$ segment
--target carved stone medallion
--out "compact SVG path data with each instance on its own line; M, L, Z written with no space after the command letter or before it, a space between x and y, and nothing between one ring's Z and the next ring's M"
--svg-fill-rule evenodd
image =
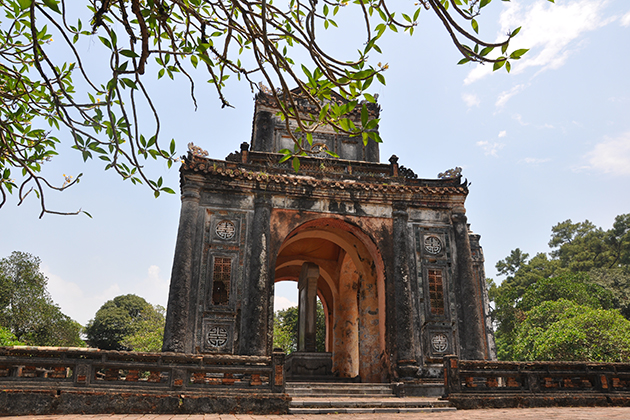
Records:
M431 345L434 351L438 353L445 353L448 348L448 339L445 334L437 333L439 334L434 334L431 338Z
M427 252L431 254L438 254L441 252L442 248L442 244L440 240L437 236L427 236L424 240L424 247Z
M214 326L209 329L207 336L207 342L210 346L215 347L220 347L226 344L228 340L228 334L227 330L223 327L219 326Z
M236 229L234 223L228 220L224 220L217 223L215 231L217 236L222 239L227 240L231 239L234 237Z

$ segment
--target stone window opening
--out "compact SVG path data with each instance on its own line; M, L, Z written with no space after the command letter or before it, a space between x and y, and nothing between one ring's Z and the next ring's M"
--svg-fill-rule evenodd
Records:
M232 260L231 258L215 257L214 261L212 293L212 305L228 305L230 292Z
M430 311L432 315L444 315L444 303L443 280L443 273L441 269L428 269L429 296L430 298Z

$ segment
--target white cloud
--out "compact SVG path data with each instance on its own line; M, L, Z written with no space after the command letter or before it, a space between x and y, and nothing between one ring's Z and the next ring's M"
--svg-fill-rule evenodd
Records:
M499 96L495 104L496 106L500 108L504 106L511 97L517 94L522 91L525 87L525 86L526 85L520 84L513 87L513 88L508 91L503 91Z
M595 146L593 150L587 154L588 161L592 168L605 173L619 176L630 175L630 132L627 132L616 138L606 138Z
M626 27L630 26L630 12L627 12L621 19L621 25L625 27Z
M499 132L498 137L501 138L506 136L507 135L507 131L506 130L502 130L504 131Z
M274 299L274 312L281 310L288 309L286 308L297 306L297 302L293 302L287 298L283 296L276 296Z
M462 98L463 100L469 108L475 106L479 107L480 103L480 99L476 96L478 95L470 94L462 94Z
M527 157L529 158L525 158L521 161L527 164L539 164L543 163L548 162L552 159L548 158L531 158Z
M42 264L41 269L44 274L48 279L48 289L54 302L60 306L62 312L83 325L93 318L95 313L102 304L118 295L123 294L117 283L110 285L107 289L103 290L97 295L87 296L78 284L71 282L65 280L59 276L51 273L48 266Z
M514 119L521 125L526 126L530 124L525 122L524 123L522 116L519 114L515 114L511 117Z
M152 304L158 304L166 307L167 303L170 280L160 277L160 267L156 265L151 265L147 270L147 276L133 288L132 293L139 295Z
M93 318L97 310L107 301L117 296L132 293L142 297L152 304L158 304L166 307L168 295L169 281L160 277L160 268L154 264L147 269L147 277L136 283L128 282L122 287L117 283L112 284L96 294L88 294L76 283L70 282L51 272L48 266L42 264L41 270L48 279L48 289L55 303L59 305L62 312L83 325Z
M505 34L518 27L522 27L521 32L510 42L510 51L525 48L531 49L522 59L513 63L512 73L519 73L530 67L537 67L542 71L548 69L556 69L563 65L571 54L580 47L573 42L586 32L594 30L611 22L616 18L605 19L601 13L608 0L583 0L568 2L557 1L554 5L545 0L536 0L532 5L527 2L514 2L506 3L504 11L500 14L500 23L501 27L497 41L505 40ZM463 84L470 84L492 73L492 65L477 65L466 77ZM626 16L622 17L622 22L626 22Z
M479 141L475 144L480 147L484 150L484 154L487 156L491 156L498 157L498 151L502 149L505 145L506 144L496 142L480 141Z

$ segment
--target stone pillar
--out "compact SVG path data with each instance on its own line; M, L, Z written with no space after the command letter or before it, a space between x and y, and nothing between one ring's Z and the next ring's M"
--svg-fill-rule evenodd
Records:
M497 360L491 313L485 274L484 263L485 262L483 250L480 244L480 240L481 236L470 231L469 228L469 240L471 248L472 266L475 280L475 284L479 284L483 305L485 324L486 347L485 352L485 359L493 360Z
M317 287L317 281L319 277L319 268L315 263L303 263L298 283L299 295L298 318L298 346L297 351L306 352L316 352L316 309Z
M255 114L252 141L251 151L256 151L273 152L274 119L272 112L260 110Z
M459 343L461 351L460 356L461 360L484 360L486 346L485 337L485 320L483 314L483 304L482 293L473 273L473 264L465 211L463 207L454 208L451 217L453 224L457 257L454 283L457 302L457 310L459 337Z
M250 247L248 251L248 273L244 283L241 317L239 354L246 355L266 355L271 333L269 331L270 290L273 279L269 265L270 218L271 212L271 205L270 198L265 195L257 195L254 201L254 213L252 223Z
M413 377L419 368L414 345L416 341L413 325L413 304L409 257L410 253L407 209L405 203L394 203L393 220L393 226L394 286L397 357L398 372L401 377Z
M191 296L193 247L196 228L196 222L199 210L200 186L196 184L184 181L186 184L182 186L182 204L170 286L162 351L177 352L193 352L192 328L189 321L190 316L195 316L190 313L190 300Z

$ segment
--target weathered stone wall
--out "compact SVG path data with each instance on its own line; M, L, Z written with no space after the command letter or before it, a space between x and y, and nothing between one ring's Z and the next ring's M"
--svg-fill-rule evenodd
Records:
M262 355L271 355L273 324L273 282L280 280L298 280L300 267L307 261L319 265L318 293L326 306L327 350L332 352L334 370L347 377L360 375L363 381L403 380L409 382L442 375L440 366L443 355L452 353L467 359L493 359L494 347L490 326L483 268L483 257L478 237L469 231L463 205L468 191L460 179L423 180L401 176L394 158L390 166L364 162L360 173L352 169L357 162L302 158L306 175L297 174L277 163L277 155L243 151L225 162L189 156L182 170L183 205L169 303L165 350ZM254 120L254 126L266 127L264 120ZM170 331L174 325L185 326L179 331Z
M444 358L445 384L445 397L459 409L525 407L576 406L630 406L630 363L560 362L508 362L486 361L463 361L452 355Z
M17 346L0 348L0 415L88 414L135 413L184 414L205 413L230 413L283 414L287 412L289 399L285 393L284 353L274 353L272 357L185 354L179 353L146 353L107 351L79 348L38 348Z

